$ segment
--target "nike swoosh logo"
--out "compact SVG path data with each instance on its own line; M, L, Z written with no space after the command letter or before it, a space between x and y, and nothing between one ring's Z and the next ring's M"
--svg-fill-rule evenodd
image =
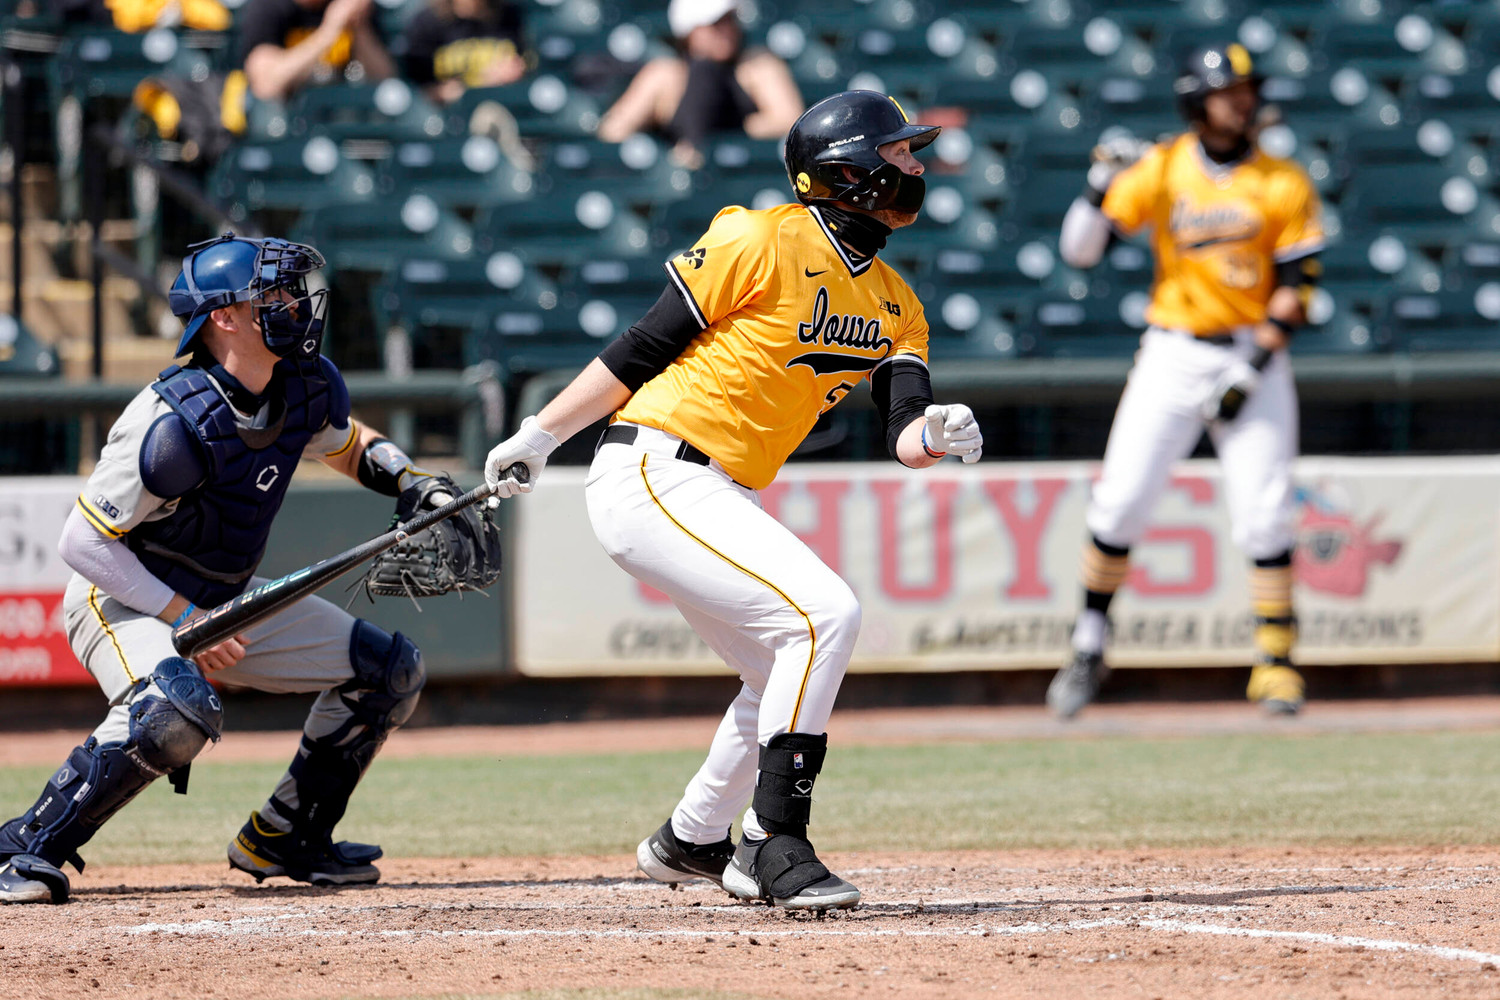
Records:
M804 269L805 276L809 277L809 278L818 276L827 272L827 269L816 271L812 271L805 268Z
M1214 237L1192 242L1186 244L1186 249L1194 250L1201 249L1220 244L1240 240L1247 238L1244 234L1235 234L1226 236Z

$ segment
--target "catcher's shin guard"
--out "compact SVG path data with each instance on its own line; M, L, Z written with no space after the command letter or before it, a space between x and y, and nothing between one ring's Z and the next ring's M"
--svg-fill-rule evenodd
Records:
M32 809L0 827L0 860L27 854L55 868L69 861L81 872L85 863L78 853L104 823L156 778L174 771L179 775L210 739L218 741L223 711L217 695L191 662L175 657L161 662L151 677L138 683L139 690L153 683L161 695L151 692L138 696L129 709L127 740L100 744L92 738L71 752L67 761L54 773Z
M743 837L723 875L723 887L738 898L766 900L782 908L821 910L852 907L860 901L859 889L830 872L821 862L807 837L813 786L826 758L827 734L784 733L760 748L759 769L752 805L758 821L770 836L754 841Z

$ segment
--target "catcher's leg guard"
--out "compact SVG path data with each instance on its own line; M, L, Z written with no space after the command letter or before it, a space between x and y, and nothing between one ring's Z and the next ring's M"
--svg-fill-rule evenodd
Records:
M283 874L299 880L335 884L376 881L379 874L372 862L383 854L379 846L348 842L332 843L332 832L345 813L350 796L390 732L410 718L426 679L419 649L401 633L390 634L363 620L355 621L349 654L356 676L340 688L340 698L352 714L334 733L314 739L305 735L288 770L291 789L269 799L269 808L281 822L275 823L259 813L253 814L229 847L229 864L260 879Z
M770 836L754 842L743 837L729 866L724 870L723 887L741 899L763 899L783 908L820 910L855 906L860 900L859 890L824 867L807 837L813 786L826 758L827 734L786 733L777 736L760 748L758 782L752 803L757 819Z
M138 684L143 691L152 682L163 694L146 693L131 704L127 740L100 744L92 738L72 751L66 763L51 777L41 796L29 811L0 828L0 860L28 854L55 868L69 861L81 872L85 864L77 852L105 822L156 778L186 766L210 740L219 740L223 711L217 695L192 662L173 657L161 662L151 677Z

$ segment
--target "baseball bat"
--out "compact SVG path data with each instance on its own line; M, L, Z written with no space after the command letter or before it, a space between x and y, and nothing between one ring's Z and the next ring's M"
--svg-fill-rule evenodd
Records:
M256 587L220 604L207 613L174 629L171 641L180 656L190 658L260 622L340 576L361 563L462 510L493 495L494 487L484 484L435 509L421 513L382 534L335 555ZM506 474L521 482L527 482L530 476L525 466L519 463L506 470Z

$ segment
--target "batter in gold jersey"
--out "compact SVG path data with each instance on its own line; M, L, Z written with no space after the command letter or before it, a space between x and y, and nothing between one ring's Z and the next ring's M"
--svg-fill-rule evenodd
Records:
M1255 150L1252 131L1259 105L1259 81L1245 48L1233 43L1195 52L1173 85L1192 130L1143 153L1133 139L1113 140L1096 149L1084 196L1076 200L1064 220L1059 250L1072 266L1097 264L1113 234L1149 233L1156 264L1146 333L1111 429L1102 472L1092 494L1082 569L1084 606L1075 624L1072 653L1049 687L1047 702L1056 714L1070 718L1093 698L1104 673L1105 612L1127 573L1130 549L1143 535L1175 461L1191 453L1206 425L1220 458L1236 544L1252 561L1251 588L1257 627L1248 696L1274 714L1294 714L1304 702L1303 680L1290 661L1295 629L1291 592L1293 533L1291 466L1297 450L1297 402L1286 350L1320 270L1316 256L1323 243L1317 195L1300 167Z
M913 468L928 467L950 452L969 463L980 458L981 435L968 406L934 404L926 366L927 326L920 304L902 279L876 256L893 230L915 221L923 199L922 167L913 155L937 136L938 128L911 124L896 101L875 92L851 90L815 104L787 136L786 165L800 203L757 212L731 206L717 214L702 239L667 263L668 287L652 309L557 397L489 453L485 476L502 497L529 491L558 442L610 415L590 472L586 498L596 536L621 568L671 597L691 626L745 682L671 818L638 846L640 870L662 883L707 878L741 899L762 899L787 908L822 910L856 905L860 891L822 865L807 836L812 790L828 749L825 728L859 630L860 606L848 585L760 506L758 495L824 412L868 378L892 457ZM521 483L501 472L519 462L531 477ZM731 824L744 809L739 846L730 838Z

